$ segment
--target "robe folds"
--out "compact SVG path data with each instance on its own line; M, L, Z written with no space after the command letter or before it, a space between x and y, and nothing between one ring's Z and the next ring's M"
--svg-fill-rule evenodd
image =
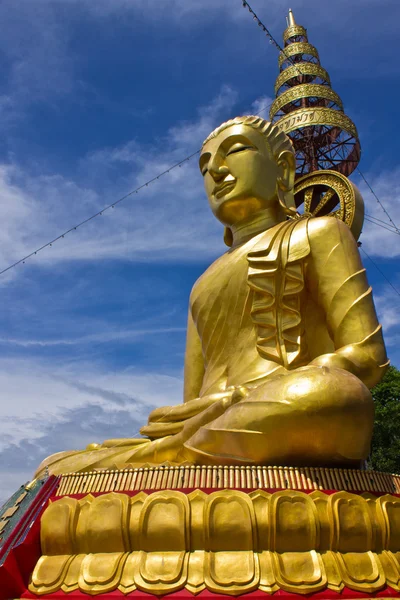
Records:
M97 468L123 467L128 465L193 462L198 464L217 463L297 464L296 457L326 464L328 453L336 455L334 464L345 464L362 459L368 448L372 430L373 408L369 388L379 381L388 363L381 331L374 308L372 295L354 238L346 225L333 216L316 218L305 217L280 223L227 252L213 263L194 285L190 299L185 376L185 403L153 410L142 432L149 440L116 440L106 442L96 450L71 453L43 462L54 473ZM319 425L325 420L332 428L341 429L345 439L341 444L337 430L333 442L322 449L327 428ZM321 434L307 452L302 449L306 443L305 435L315 435L318 424ZM293 440L286 451L281 449L277 437L290 435ZM358 456L350 439L355 434L360 451Z

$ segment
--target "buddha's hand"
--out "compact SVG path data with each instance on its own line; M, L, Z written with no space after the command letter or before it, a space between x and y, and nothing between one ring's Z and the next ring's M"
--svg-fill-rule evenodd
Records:
M158 408L152 411L149 417L148 425L141 428L140 433L152 439L155 439L178 433L182 430L186 422L207 410L209 407L221 402L230 406L243 399L248 394L248 389L243 386L230 386L226 390L207 395L175 406L170 406Z

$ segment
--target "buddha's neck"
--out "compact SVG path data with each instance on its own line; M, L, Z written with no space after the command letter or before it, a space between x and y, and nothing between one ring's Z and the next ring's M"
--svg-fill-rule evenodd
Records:
M285 220L285 216L279 205L261 211L253 215L248 219L242 221L236 225L230 226L233 238L232 248L250 240L253 237L262 232Z

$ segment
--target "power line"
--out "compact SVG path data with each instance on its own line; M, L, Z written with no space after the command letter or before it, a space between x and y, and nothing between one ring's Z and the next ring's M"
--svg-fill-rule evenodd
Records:
M138 187L128 193L111 204L103 208L99 211L65 231L52 240L46 243L1 271L0 270L0 275L17 266L38 253L47 247L51 247L53 243L58 241L73 231L75 231L82 226L95 218L102 215L108 210L113 208L126 199L134 194L136 194L141 190L157 180L164 175L188 161L200 152L198 149L197 151L188 156Z
M368 182L363 174L360 170L361 169L357 168L357 171L371 192L386 215L394 228L398 234L400 234L400 230L399 229L390 216L388 212L379 198L371 186Z
M400 235L400 231L381 201L359 168L356 169L384 212L391 223L381 224L385 222L378 223L379 220L369 215L365 215L366 219L372 223L396 234ZM298 66L294 61L292 57L288 56L285 50L280 45L268 29L253 10L247 1L248 0L242 0L243 7L248 9L253 18L269 39L270 43L274 45L280 52L282 52L289 61L296 69L299 75L302 75L301 71ZM383 272L367 253L361 248L366 256L368 257L375 267L389 284L396 293L400 296L400 292L393 285Z
M381 220L383 219L378 219L377 217L370 215L369 216L366 212L365 215L366 216L372 219L373 219L378 222L391 227L390 223L386 223L388 222Z
M303 74L300 69L298 65L299 64L294 61L293 57L287 55L285 48L282 48L275 38L251 7L247 0L242 0L243 7L248 9L253 18L269 39L270 43L276 47L279 51L283 53L288 60L296 69L299 75L302 76ZM396 225L381 201L375 192L372 188L359 168L357 168L358 173L362 178L376 199L378 203L388 218L390 222L398 234L400 234L400 230Z
M174 169L191 160L195 156L200 153L201 149L199 149L194 152L138 187L132 190L117 200L103 208L94 214L73 226L68 229L56 237L7 267L0 271L0 276L20 264L24 264L26 260L37 254L41 251L48 247L50 247L56 242L63 238L70 233L76 230L95 218L102 215L105 212L113 208L131 196L137 193ZM259 109L258 113L262 113L272 105L270 104Z
M397 295L400 297L400 292L392 283L381 269L372 258L366 252L362 247L360 248L365 255L375 267L377 270L387 282Z
M243 7L248 9L253 18L269 39L270 43L276 47L280 52L282 52L291 64L296 67L297 72L298 71L299 75L303 75L297 65L293 58L287 54L285 49L281 47L270 31L268 29L253 10L247 0L242 0Z
M199 149L170 167L110 204L65 231L50 241L44 244L20 259L16 261L4 269L0 271L0 276L20 264L24 264L25 261L36 255L47 247L52 247L53 244L97 217L103 215L103 213L113 208L128 198L137 193L174 169L189 161L201 151ZM387 223L369 215L365 215L366 219L372 223L396 234L400 235L400 231L396 226L377 196L360 171L360 174L372 192L392 223L393 227ZM270 107L272 103L259 109L258 114L262 113ZM242 0L244 5L246 0ZM250 8L246 1L246 5ZM275 44L280 48L279 44ZM379 223L374 221L381 221Z
M368 216L370 215L365 215L365 220L366 220L373 224L391 232L397 235L400 235L400 232L399 232L390 226L386 226L374 220L374 217Z

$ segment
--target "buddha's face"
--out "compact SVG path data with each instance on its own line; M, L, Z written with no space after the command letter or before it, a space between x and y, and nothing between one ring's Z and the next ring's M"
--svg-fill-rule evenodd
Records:
M248 125L239 124L230 126L205 144L202 150L199 163L204 179L205 187L211 209L217 218L225 225L234 225L271 206L278 203L276 193L277 179L281 169L274 159L263 135Z

